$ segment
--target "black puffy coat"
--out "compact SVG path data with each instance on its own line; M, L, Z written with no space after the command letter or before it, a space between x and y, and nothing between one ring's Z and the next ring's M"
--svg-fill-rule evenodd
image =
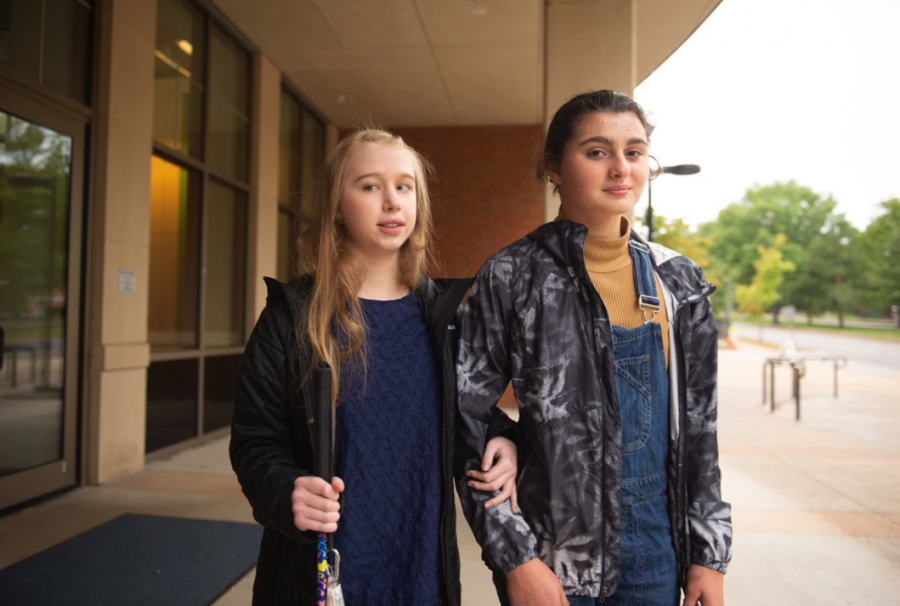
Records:
M264 528L254 587L253 604L261 606L303 606L316 604L316 533L298 531L293 522L291 495L295 479L312 473L314 466L313 397L311 381L303 380L307 375L312 354L308 344L297 341L295 329L313 287L312 277L301 277L286 285L269 278L267 303L255 327L245 350L233 418L230 448L231 461L243 491L252 507L254 517ZM456 406L456 354L458 346L459 307L472 280L432 280L422 277L416 293L430 332L441 371L443 408L442 427L442 483L441 542L442 580L447 603L451 606L460 605L459 557L457 543L452 471L452 452ZM516 436L512 421L499 414L492 426L492 435Z

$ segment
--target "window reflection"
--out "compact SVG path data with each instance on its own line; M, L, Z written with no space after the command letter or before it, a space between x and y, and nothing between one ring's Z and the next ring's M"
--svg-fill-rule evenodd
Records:
M200 190L197 175L161 158L153 156L151 172L151 224L148 329L148 337L153 351L194 348L197 344L197 320L200 230Z
M207 225L205 331L204 343L205 347L218 347L240 345L244 342L243 323L245 291L246 241L246 193L211 179L208 201Z
M283 89L280 120L280 136L278 246L278 278L285 283L297 276L297 237L301 218L310 214L316 187L321 174L325 152L325 125L287 91Z
M314 198L316 183L319 179L324 161L325 133L325 126L308 110L304 110L303 121L302 166L301 182L302 212L304 216L309 216Z
M279 198L282 204L286 204L292 206L299 201L300 189L300 173L302 153L302 131L303 111L301 106L291 94L283 90L282 95L280 123Z
M72 138L0 111L0 326L4 331L3 348L4 363L0 376L0 477L62 459L66 356L66 327L70 183L72 152Z
M20 74L82 103L89 104L89 84L93 12L92 3L86 0L2 0L0 4L0 62Z
M155 58L154 111L154 139L160 143L194 158L202 158L202 125L203 121L205 53L206 40L204 15L192 4L184 0L159 0Z
M209 146L208 161L211 168L237 180L246 181L248 172L249 120L249 85L250 63L249 56L229 37L217 27L213 26L210 45L210 85Z

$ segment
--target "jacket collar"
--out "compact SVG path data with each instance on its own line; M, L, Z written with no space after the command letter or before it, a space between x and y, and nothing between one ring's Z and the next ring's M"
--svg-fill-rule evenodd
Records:
M665 285L673 294L679 303L710 295L714 288L708 284L701 270L692 262L682 255L655 243L651 243L632 229L632 238L649 247L654 268ZM584 248L588 233L588 228L582 224L567 220L558 220L542 225L527 236L536 242L564 267L572 268L575 273L583 277L587 275L584 260Z

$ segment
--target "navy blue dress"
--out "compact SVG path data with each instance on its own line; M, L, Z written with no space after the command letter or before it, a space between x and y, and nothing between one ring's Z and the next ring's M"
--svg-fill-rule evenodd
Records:
M441 401L438 368L430 336L414 293L392 301L361 300L368 331L367 376L343 366L336 418L335 456L336 474L344 480L343 507L334 546L341 552L341 575L344 594L349 606L412 606L437 605L441 597L439 532L441 500Z

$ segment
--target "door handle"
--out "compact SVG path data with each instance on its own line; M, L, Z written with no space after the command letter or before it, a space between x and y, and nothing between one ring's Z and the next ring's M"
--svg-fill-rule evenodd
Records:
M5 359L5 334L4 329L0 326L0 371L3 368Z

